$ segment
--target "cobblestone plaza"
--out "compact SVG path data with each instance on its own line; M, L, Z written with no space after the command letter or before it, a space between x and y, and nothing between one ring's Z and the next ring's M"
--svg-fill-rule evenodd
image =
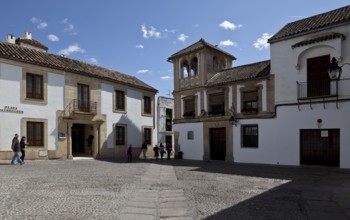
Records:
M90 159L67 161L60 160L42 161L26 161L25 165L9 165L9 161L0 161L0 219L153 219L187 220L192 219L350 219L350 171L337 168L304 166L300 167L269 166L236 164L224 162L205 162L182 160L161 161L149 160L138 160L131 163L112 161L102 161Z

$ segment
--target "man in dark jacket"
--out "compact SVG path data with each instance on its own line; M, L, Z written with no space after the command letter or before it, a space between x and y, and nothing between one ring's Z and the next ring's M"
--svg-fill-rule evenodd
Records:
M17 162L21 165L23 164L22 160L21 160L19 155L20 149L21 151L20 144L18 138L18 134L15 134L15 135L12 141L12 145L11 147L14 153L11 163L13 165L14 165L16 160L17 160Z

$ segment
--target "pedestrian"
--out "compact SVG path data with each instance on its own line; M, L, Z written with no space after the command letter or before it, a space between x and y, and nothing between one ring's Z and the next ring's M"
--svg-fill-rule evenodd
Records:
M170 160L170 156L172 151L172 147L170 143L166 143L167 158L167 160Z
M161 142L159 148L161 159L162 160L163 160L163 156L165 152L165 149L163 144Z
M129 147L128 147L126 152L127 156L127 160L128 162L132 162L132 157L133 149L132 144L129 144Z
M20 157L24 165L25 161L24 163L25 154L25 149L27 144L28 146L28 143L26 143L25 138L26 140L25 136L22 136L20 143L21 153L21 157Z
M14 138L12 139L12 143L11 147L13 151L13 157L11 163L13 166L15 163L16 160L21 165L23 164L21 159L19 155L20 149L20 144L18 138L18 134L15 134Z
M145 141L142 145L141 149L143 154L143 158L146 159L147 146L146 141Z
M153 149L154 153L154 156L156 160L158 159L159 155L159 148L156 144Z

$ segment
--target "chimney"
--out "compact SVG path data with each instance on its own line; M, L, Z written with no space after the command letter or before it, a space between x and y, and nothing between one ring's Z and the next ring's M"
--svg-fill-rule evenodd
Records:
M27 31L25 33L25 37L23 38L27 39L32 40L32 33Z
M11 34L8 34L7 37L7 42L13 44L15 44L15 40L16 40L15 36Z

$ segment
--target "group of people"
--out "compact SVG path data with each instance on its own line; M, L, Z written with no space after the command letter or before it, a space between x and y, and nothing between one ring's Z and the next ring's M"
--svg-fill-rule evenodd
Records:
M153 149L154 153L154 156L157 161L158 158L160 153L160 157L162 161L163 160L164 154L167 153L167 159L170 160L170 156L172 151L172 148L170 144L168 142L164 148L163 142L162 144L161 142L158 148L158 145L155 145Z
M13 156L12 159L11 164L14 165L16 161L21 165L22 165L26 162L24 162L25 156L25 149L27 144L28 146L28 143L26 143L25 136L22 136L21 140L19 142L18 135L19 134L15 134L14 138L12 140L11 148L13 152ZM21 151L21 157L19 154Z
M171 152L172 152L172 148L171 144L167 143L165 147L162 142L161 144L160 142L159 148L158 145L155 145L153 149L155 158L157 161L160 153L160 159L163 160L164 154L167 153L167 159L170 160ZM126 150L127 160L128 162L132 162L133 147L130 143ZM146 159L147 146L146 142L144 142L141 147L143 158Z

